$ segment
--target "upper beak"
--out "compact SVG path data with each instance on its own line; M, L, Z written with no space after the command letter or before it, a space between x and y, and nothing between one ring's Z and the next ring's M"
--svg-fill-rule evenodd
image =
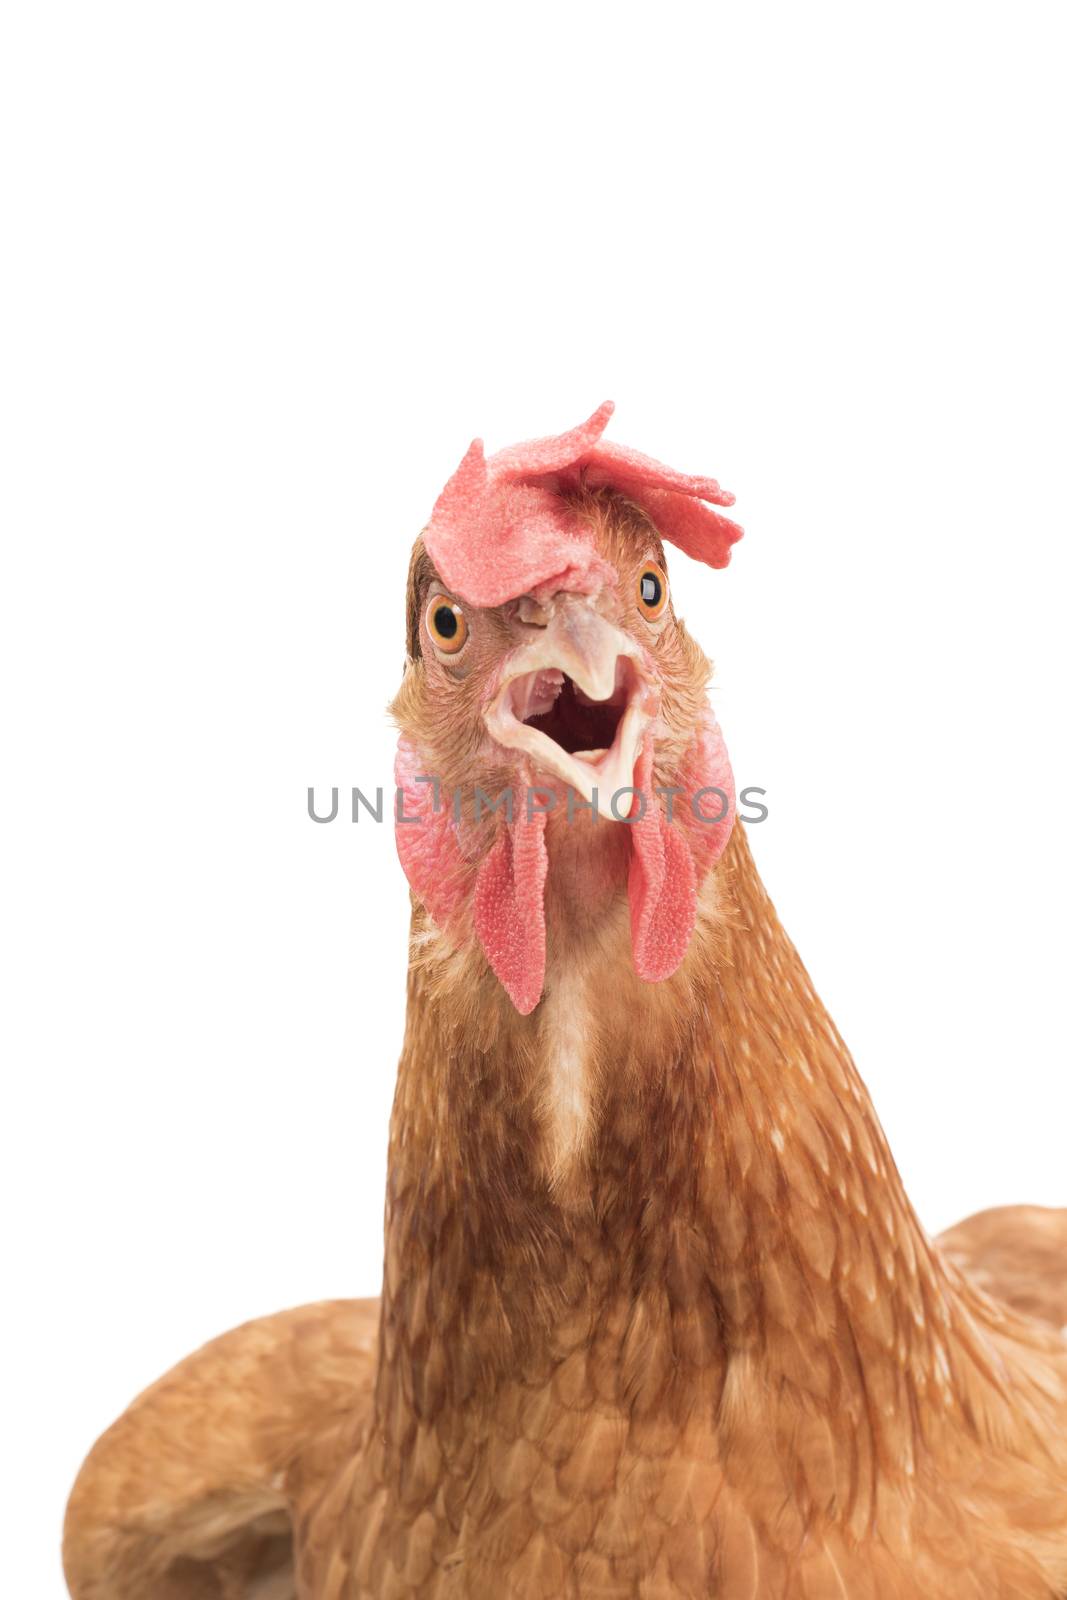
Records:
M604 799L632 786L634 767L644 733L658 710L655 682L642 651L629 635L601 615L587 599L564 592L551 601L546 623L507 660L502 681L485 714L486 727L498 745L526 753L536 766L562 779L587 801ZM603 707L600 724L614 727L610 745L578 751L567 750L551 733L531 724L532 717L551 724L553 707L567 688L566 679L579 706Z

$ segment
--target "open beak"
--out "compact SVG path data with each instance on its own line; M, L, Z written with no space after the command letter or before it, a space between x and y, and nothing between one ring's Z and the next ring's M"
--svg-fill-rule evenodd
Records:
M612 795L633 785L634 767L643 737L658 709L657 687L634 640L599 614L586 599L568 593L555 596L547 623L508 660L503 680L485 715L487 730L499 745L528 755L533 766L562 780L589 802L597 790L598 802L609 803Z

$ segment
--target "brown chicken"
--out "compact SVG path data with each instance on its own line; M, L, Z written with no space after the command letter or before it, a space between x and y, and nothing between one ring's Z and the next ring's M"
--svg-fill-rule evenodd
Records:
M489 458L473 447L414 551L408 597L408 667L398 699L398 847L414 891L407 1023L391 1126L382 1301L315 1305L237 1329L197 1353L139 1398L90 1453L68 1505L64 1563L74 1600L495 1600L499 1597L676 1600L1056 1597L1067 1594L1067 1211L1009 1210L982 1214L932 1244L913 1215L864 1086L766 897L734 810L729 768L706 698L709 665L670 607L662 537L719 566L739 531L710 507L729 503L716 487L598 442L607 407L580 430Z

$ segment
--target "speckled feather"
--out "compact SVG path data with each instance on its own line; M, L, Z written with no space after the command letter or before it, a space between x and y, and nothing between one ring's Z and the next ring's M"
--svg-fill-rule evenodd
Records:
M1049 1600L1067 1589L1067 1213L1019 1212L960 1225L939 1249L916 1222L864 1086L767 899L740 827L701 892L694 936L678 973L657 985L634 974L625 894L605 890L594 924L572 886L575 869L620 846L552 836L550 823L545 994L530 1016L519 1015L462 929L447 937L415 906L407 1024L391 1126L383 1290L375 1339L369 1303L317 1306L237 1330L182 1365L138 1401L93 1450L70 1503L65 1561L75 1600L519 1600L975 1599ZM695 726L708 669L679 626L667 648L667 704L676 729ZM577 1056L582 1128L561 1157L552 1063ZM412 736L443 723L426 678L406 684L397 713ZM615 566L633 523L630 510L604 500L600 543ZM678 764L686 742L660 744L656 759Z

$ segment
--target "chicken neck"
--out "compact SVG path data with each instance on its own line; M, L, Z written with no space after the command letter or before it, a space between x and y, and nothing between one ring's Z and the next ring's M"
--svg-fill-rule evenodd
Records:
M530 1017L518 1017L475 955L449 944L416 914L407 1027L391 1130L378 1408L383 1435L398 1444L427 1419L513 1406L516 1383L565 1409L572 1365L602 1405L620 1407L633 1427L711 1427L719 1451L762 1464L769 1496L788 1502L798 1476L829 1501L828 1418L850 1429L849 1503L836 1509L860 1523L871 1516L876 1461L892 1459L906 1479L949 1417L979 1436L989 1400L1005 1393L1005 1357L1039 1358L1030 1332L964 1282L928 1241L911 1208L863 1083L767 898L739 825L703 899L699 924L683 969L667 984L643 984L631 970L625 900L611 889L609 865L597 860L598 894L574 894L575 873L553 873L548 890L550 963L543 1002ZM1013 1373L1013 1427L1026 1430L1040 1409Z

